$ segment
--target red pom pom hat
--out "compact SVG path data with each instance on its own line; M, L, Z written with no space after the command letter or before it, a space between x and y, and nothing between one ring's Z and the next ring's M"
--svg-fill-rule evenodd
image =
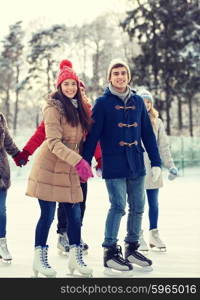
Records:
M79 79L75 72L72 68L73 67L71 61L67 60L62 60L60 63L60 70L57 77L56 88L58 88L58 87L64 80L68 79L72 79L76 80L79 85Z

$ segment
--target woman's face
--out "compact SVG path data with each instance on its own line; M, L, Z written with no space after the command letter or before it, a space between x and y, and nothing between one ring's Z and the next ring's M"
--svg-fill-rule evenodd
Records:
M73 99L76 94L78 89L76 80L71 79L68 79L64 80L61 84L61 89L64 95L69 98L72 99Z
M152 106L152 102L147 98L144 98L144 102L147 110L149 112Z

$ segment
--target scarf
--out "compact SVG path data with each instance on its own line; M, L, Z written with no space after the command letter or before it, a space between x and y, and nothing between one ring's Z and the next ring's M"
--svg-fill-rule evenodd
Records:
M117 96L126 104L128 100L132 95L132 92L129 86L127 86L127 88L125 92L121 93L120 93L117 91L116 90L112 85L113 84L109 83L109 89L112 94Z
M75 108L78 108L78 100L76 99L71 99L71 101Z

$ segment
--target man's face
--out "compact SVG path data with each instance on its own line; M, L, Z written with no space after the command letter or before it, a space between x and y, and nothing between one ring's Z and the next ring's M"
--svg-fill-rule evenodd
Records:
M128 73L126 68L124 67L116 67L118 68L113 68L111 71L110 81L112 85L118 92L123 93L125 91L128 84Z

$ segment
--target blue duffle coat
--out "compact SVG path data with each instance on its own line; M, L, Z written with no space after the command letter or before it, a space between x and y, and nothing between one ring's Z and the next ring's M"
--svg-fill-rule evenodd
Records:
M133 92L131 96L125 104L118 96L112 94L107 87L104 94L96 100L95 104L92 110L92 118L94 122L90 132L87 136L84 146L83 156L90 164L94 154L95 148L99 139L102 151L102 177L106 179L117 178L135 178L146 174L143 155L144 151L140 141L142 140L151 162L151 166L161 166L161 161L153 129L145 106L142 98Z

